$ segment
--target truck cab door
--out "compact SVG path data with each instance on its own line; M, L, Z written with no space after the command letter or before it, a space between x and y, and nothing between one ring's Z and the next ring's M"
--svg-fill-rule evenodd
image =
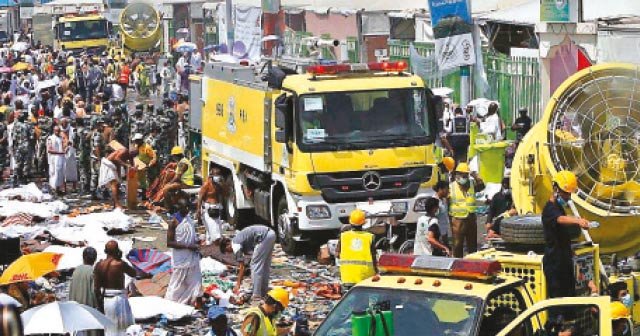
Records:
M285 172L291 168L291 158L293 151L294 130L293 123L294 95L288 92L284 92L274 98L273 107L274 115L272 139L272 145L273 151L272 155L273 169L274 173L285 175Z
M607 295L599 297L576 297L558 298L541 301L535 304L518 316L501 331L497 336L538 336L573 335L606 336L614 336L612 329L610 299Z

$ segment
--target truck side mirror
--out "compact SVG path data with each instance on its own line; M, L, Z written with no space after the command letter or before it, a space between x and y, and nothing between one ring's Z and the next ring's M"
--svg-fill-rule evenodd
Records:
M290 140L292 133L293 105L292 99L284 93L275 99L275 121L276 133L275 131L276 142L281 143L286 143Z
M431 90L427 89L425 93L427 100L427 110L431 113L428 113L429 122L430 128L430 133L436 138L439 130L437 124L444 114L444 102L441 96L434 96ZM430 112L433 111L433 113Z

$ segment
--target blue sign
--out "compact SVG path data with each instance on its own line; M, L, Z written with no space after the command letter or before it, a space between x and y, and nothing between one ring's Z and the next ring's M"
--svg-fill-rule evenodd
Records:
M475 63L475 53L473 47L473 23L470 8L469 0L429 0L430 12L438 64L440 71L460 66L471 65Z
M469 8L467 0L429 0L429 5L431 17L432 25L434 26L438 24L443 18L456 16L459 17L468 24L472 24L471 14Z

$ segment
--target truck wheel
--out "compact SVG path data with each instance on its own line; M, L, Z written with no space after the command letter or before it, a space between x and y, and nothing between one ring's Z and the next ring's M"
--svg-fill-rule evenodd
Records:
M277 204L276 213L278 217L275 224L281 246L285 253L296 256L301 254L302 246L302 242L296 241L294 237L296 233L288 218L288 207L285 195L281 196Z
M225 181L227 188L228 193L226 199L224 206L226 213L226 217L229 224L236 229L240 229L248 225L252 224L251 222L253 218L253 209L238 209L237 204L235 188L233 181L233 178L230 174Z
M501 238L507 243L517 244L538 245L545 243L543 225L540 216L516 216L504 219L503 219L500 225Z

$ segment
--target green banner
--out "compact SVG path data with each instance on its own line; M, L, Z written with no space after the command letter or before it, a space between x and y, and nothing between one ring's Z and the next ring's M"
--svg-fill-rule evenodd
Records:
M571 22L570 8L571 4L571 0L540 0L540 22Z

